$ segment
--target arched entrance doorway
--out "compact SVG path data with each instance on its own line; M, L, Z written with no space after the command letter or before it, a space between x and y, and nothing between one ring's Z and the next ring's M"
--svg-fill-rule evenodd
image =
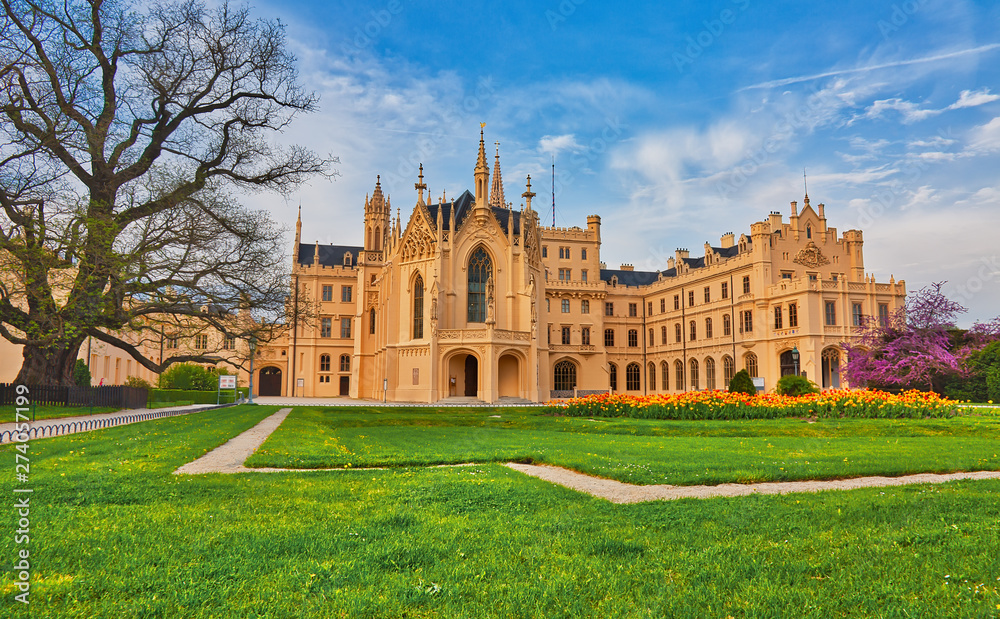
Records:
M514 355L506 354L500 357L498 365L498 397L520 397L520 376L518 359Z
M841 353L839 349L831 347L823 350L822 355L822 385L825 390L829 388L836 389L840 389L840 359Z
M464 395L468 397L478 397L478 361L476 357L472 355L466 355L465 362L465 386Z
M261 369L259 373L258 390L258 395L263 396L281 396L282 374L281 369L276 367L266 367Z
M780 364L780 376L784 376L794 374L796 373L796 365L794 360L792 351L788 350L780 354L779 362Z

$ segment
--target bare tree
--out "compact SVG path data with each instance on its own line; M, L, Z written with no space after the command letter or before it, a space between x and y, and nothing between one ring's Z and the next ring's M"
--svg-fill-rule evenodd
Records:
M207 352L152 359L135 340L115 335L125 329L146 338L163 337L165 322L189 329L212 328L243 338L273 329L284 311L288 282L281 231L265 212L249 212L232 197L233 189L289 190L312 174L329 174L332 161L299 147L281 148L268 141L298 114L314 110L317 97L301 89L280 23L252 19L246 8L223 5L210 9L200 0L132 5L126 0L1 0L5 22L0 28L0 208L0 335L24 347L24 360L17 381L69 383L80 345L89 335L126 350L143 366L158 372L177 360L214 361ZM232 313L240 309L255 320L236 320Z

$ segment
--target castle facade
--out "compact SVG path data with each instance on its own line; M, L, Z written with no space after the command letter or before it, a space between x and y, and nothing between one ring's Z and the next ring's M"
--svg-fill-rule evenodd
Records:
M752 225L748 234L722 234L718 247L706 243L699 256L680 249L659 271L637 271L627 264L611 270L601 261L601 217L588 216L585 227L541 227L528 176L520 211L506 202L498 152L490 174L482 133L471 192L430 200L421 172L415 187L417 198L405 226L398 213L395 219L379 181L364 203L363 246L303 244L299 216L294 247L291 303L300 308L287 335L260 349L253 382L259 395L366 398L421 402L467 397L488 402L547 399L607 391L642 394L726 388L735 371L746 368L762 390L770 390L781 375L798 372L825 388L845 386L840 374L844 349L866 316L886 318L905 301L905 281L878 283L864 269L862 231L829 228L823 204L791 202L788 222L777 212Z

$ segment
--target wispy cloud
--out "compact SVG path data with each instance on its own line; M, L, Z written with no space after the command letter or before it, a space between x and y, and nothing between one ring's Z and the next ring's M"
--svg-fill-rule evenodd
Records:
M738 90L738 92L754 89L768 89L825 78L862 73L897 67L913 65L951 59L973 54L979 54L1000 49L1000 43L994 43L967 49L933 55L920 58L902 60L846 69L833 70L815 74L778 79L747 86Z

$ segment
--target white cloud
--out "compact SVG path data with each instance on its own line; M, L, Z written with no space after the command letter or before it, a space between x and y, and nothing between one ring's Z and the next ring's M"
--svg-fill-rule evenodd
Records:
M575 152L581 150L582 146L577 142L574 134L565 134L556 136L547 135L542 137L539 141L538 148L540 152L552 155L557 155L561 152L566 151Z
M974 128L970 133L971 137L968 150L975 153L980 154L990 153L1000 150L1000 116L994 118L986 124Z
M963 90L960 94L959 100L947 107L948 110L979 106L1000 99L1000 95L990 93L988 88L979 91Z

